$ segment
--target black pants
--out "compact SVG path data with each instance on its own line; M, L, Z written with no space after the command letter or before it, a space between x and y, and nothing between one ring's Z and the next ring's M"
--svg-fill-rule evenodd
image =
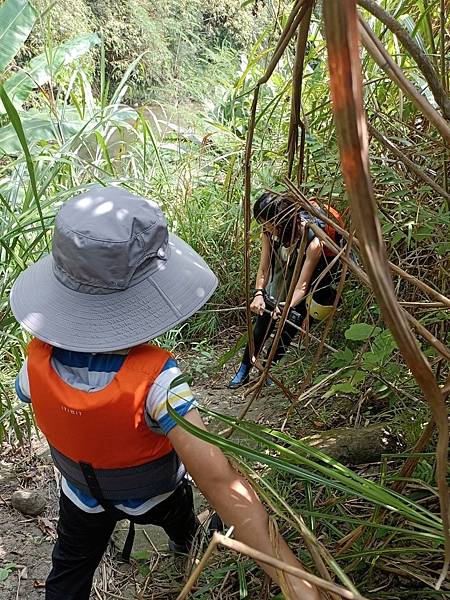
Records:
M265 313L262 315L258 315L254 325L253 332L255 351L255 356L257 356L274 329L276 321L272 319L270 314ZM337 267L330 272L326 273L313 295L314 300L320 304L329 305L333 304L336 294L333 284L337 276ZM285 324L282 331L278 346L274 354L273 363L277 363L285 354L298 330L288 324ZM307 315L306 299L302 299L295 307L295 311L298 316L299 325ZM328 259L322 257L313 274L311 288L328 263ZM242 360L243 365L251 366L249 348L247 343Z
M276 321L267 312L262 315L258 315L253 330L253 334L255 350L255 356L258 356L260 351L276 325ZM283 357L296 334L297 330L288 324L285 324L280 339L279 343L274 356L273 361L275 363ZM243 354L242 363L249 366L251 363L248 343Z
M60 499L60 514L57 528L58 538L52 554L52 569L46 581L46 600L89 600L94 573L106 549L110 537L119 518L113 518L105 512L97 513L87 513L80 509L61 492ZM181 545L193 540L198 524L193 508L193 495L191 486L187 482L180 485L171 496L142 515L131 517L122 512L124 518L140 524L151 524L161 526L172 541Z

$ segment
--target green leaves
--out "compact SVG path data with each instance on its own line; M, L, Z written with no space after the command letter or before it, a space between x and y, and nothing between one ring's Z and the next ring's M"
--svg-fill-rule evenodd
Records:
M247 342L248 335L245 333L238 339L234 346L233 346L219 357L217 361L217 368L221 368L229 361L239 352L244 348Z
M349 381L344 381L346 382L339 383L332 386L323 396L324 399L329 398L333 396L337 393L350 394L355 394L358 392L358 388Z
M7 112L23 151L29 175L33 193L38 209L41 222L42 222L43 230L45 229L39 203L39 195L37 190L37 186L34 166L27 141L20 118L16 110L12 104L3 86L0 86L0 97Z
M394 361L388 365L387 362L392 353L397 346L389 330L364 323L358 323L350 326L345 333L345 337L353 342L363 342L371 339L369 349L361 354L355 356L352 350L346 346L344 350L337 351L331 358L331 367L340 369L344 368L340 382L333 384L329 390L322 397L329 398L336 394L356 394L360 392L359 385L365 382L369 375L384 369L388 375L393 370L395 375L398 366ZM358 370L352 368L353 363L358 365Z
M1 567L0 568L0 583L6 581L11 574L11 573L17 569L16 565L12 563L8 563Z
M239 600L244 600L248 598L248 590L247 583L246 579L245 566L243 562L238 560L236 563L236 568L238 577L239 585Z
M351 325L345 332L345 338L350 340L357 341L361 341L366 340L378 334L381 330L380 328L366 323L357 323Z
M397 346L389 330L385 330L377 336L373 342L372 349L363 355L362 364L368 371L379 367L383 365L385 361L389 358L393 351Z
M0 38L0 69L2 72L16 54L27 38L36 20L36 11L27 0L6 0L0 7L0 21L1 25Z
M238 421L234 418L210 410L202 409L205 413L217 419L228 426L233 426L240 434L240 439L247 438L247 443L235 441L199 428L182 417L167 403L168 414L186 431L207 442L214 444L230 455L235 456L240 460L244 459L266 465L280 473L287 473L302 482L306 481L342 492L347 497L356 497L385 508L405 519L411 529L417 528L430 534L441 544L443 539L442 530L442 523L439 517L435 515L418 503L360 475L314 447L288 435L247 421Z
M339 350L333 354L331 361L332 367L339 368L351 365L354 357L353 352L347 347L343 350Z
M132 558L135 560L143 560L145 561L150 559L151 555L151 554L149 550L137 550L132 553Z
M62 134L65 138L70 137L80 130L84 123L80 118L75 109L70 109L65 111L64 121L60 122L47 113L28 111L22 114L21 120L24 133L32 154L38 144L42 147L43 144L55 142ZM17 135L14 125L11 123L4 127L0 128L0 154L6 154L10 156L18 156L22 151L22 146Z
M131 127L127 122L137 119L138 113L133 109L124 106L116 109L112 107L102 118L100 110L92 112L84 111L84 117L80 117L80 111L74 108L58 107L57 113L51 115L46 112L32 110L18 113L31 155L35 156L43 153L43 149L47 147L49 151L54 151L67 142L76 141L82 132L85 139L89 138L87 144L93 147L98 146L109 168L109 172L113 171L110 154L114 152L114 148L110 143L109 147L104 138L113 129ZM23 150L13 122L9 124L0 129L0 155L19 156ZM96 136L96 143L89 137L91 133ZM101 134L96 130L101 129Z

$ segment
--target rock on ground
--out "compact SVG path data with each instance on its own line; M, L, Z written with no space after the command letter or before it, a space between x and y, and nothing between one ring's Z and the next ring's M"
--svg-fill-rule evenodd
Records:
M42 513L46 507L46 499L38 490L16 490L11 497L11 505L25 515L36 516Z

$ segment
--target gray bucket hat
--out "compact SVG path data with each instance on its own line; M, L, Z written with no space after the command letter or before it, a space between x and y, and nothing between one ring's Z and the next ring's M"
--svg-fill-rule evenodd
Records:
M108 352L140 344L160 335L193 315L207 302L217 286L217 279L202 258L187 244L175 235L168 233L166 220L161 210L154 202L117 187L96 187L69 200L63 205L56 218L52 252L26 269L15 282L10 295L10 304L14 315L23 328L42 341L71 350L89 352Z

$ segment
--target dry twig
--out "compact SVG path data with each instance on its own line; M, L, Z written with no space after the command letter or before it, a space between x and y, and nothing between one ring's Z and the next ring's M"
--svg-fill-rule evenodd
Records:
M324 580L302 569L287 564L273 557L254 549L243 543L223 535L216 532L199 564L195 569L176 600L184 600L188 595L201 572L219 545L249 557L260 563L267 564L275 569L302 579L324 590L336 593L346 600L368 600L359 594L356 594L332 582Z

